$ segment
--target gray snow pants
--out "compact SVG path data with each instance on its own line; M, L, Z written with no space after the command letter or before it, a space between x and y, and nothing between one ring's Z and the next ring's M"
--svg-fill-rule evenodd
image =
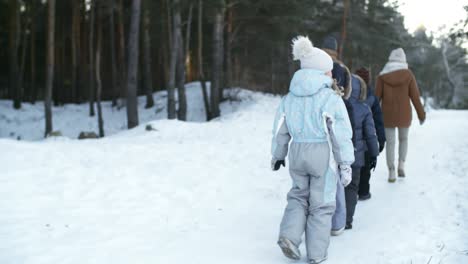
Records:
M385 129L386 141L387 139L386 151L387 165L390 170L395 170L395 156L396 134L396 128L392 128L386 127ZM398 160L405 162L406 160L408 148L408 140L409 128L398 128L398 137L399 145L398 156Z
M280 237L285 237L299 247L304 230L307 254L309 260L319 260L327 257L327 251L329 246L331 225L332 216L335 210L335 194L333 191L331 201L325 193L330 189L330 184L334 185L331 190L335 191L336 181L336 176L329 177L327 172L329 168L330 149L328 143L297 143L293 142L289 151L290 174L292 178L293 185L287 196L288 203L280 226Z

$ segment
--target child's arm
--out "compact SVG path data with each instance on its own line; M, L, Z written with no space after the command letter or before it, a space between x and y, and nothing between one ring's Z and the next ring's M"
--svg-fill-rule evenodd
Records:
M281 103L277 110L273 127L273 135L271 151L272 156L274 161L280 161L284 160L287 155L288 151L288 146L291 139L288 128L286 122L286 117L284 112L283 101Z
M363 127L364 127L364 137L366 141L368 151L370 156L373 157L377 157L379 153L379 149L376 132L375 125L372 114L370 108L368 108L368 110L365 116Z
M386 140L384 125L383 120L383 116L380 104L377 97L375 97L372 92L371 97L372 95L375 99L372 104L371 109L372 113L378 140L379 144L379 149L380 153L383 150Z
M332 150L334 154L334 158L339 165L346 165L351 166L354 162L354 147L352 142L352 138L353 134L352 128L348 113L346 107L344 103L340 97L336 97L337 99L335 103L335 111L333 114L333 119L329 129L330 136L332 141ZM328 121L327 126L328 128Z
M329 116L325 117L328 132L331 143L332 150L335 161L339 164L338 168L341 183L346 187L352 180L352 174L351 165L354 161L354 149L352 141L352 128L346 108L341 98L336 101L337 106L336 111L333 116Z

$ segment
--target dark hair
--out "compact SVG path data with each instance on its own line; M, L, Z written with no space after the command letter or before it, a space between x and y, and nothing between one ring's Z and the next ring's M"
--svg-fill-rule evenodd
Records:
M364 80L366 84L369 84L369 71L364 67L362 67L357 70L356 71L355 73Z

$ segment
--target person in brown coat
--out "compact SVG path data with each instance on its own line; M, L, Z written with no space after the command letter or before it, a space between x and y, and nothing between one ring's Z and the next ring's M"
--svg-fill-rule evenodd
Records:
M386 148L387 164L389 171L388 182L396 182L395 163L394 165L395 154L396 130L398 127L399 152L398 177L405 177L404 167L407 154L408 144L408 134L411 123L412 117L411 101L416 110L421 126L424 122L426 117L424 109L420 99L420 93L414 75L408 68L405 52L401 47L392 51L389 57L389 60L377 78L376 85L376 95L382 103L382 107L387 144Z

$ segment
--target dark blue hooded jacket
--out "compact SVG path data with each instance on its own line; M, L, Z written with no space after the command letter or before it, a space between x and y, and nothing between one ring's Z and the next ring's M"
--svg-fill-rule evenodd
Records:
M375 97L374 91L371 86L368 85L367 96L365 103L371 108L372 113L378 139L379 145L380 146L381 146L386 143L385 129L383 120L383 116L381 108L379 101L376 96Z
M364 154L367 150L371 157L377 157L379 153L376 131L372 113L370 107L365 102L365 100L367 95L365 83L358 77L352 74L352 89L350 98L344 101L347 108L349 117L353 128L353 138L355 161L352 166L355 167L363 167L365 164Z
M345 67L345 66L335 61L333 64L332 75L333 79L335 79L338 86L342 87L346 90L349 86L350 73L349 72Z

